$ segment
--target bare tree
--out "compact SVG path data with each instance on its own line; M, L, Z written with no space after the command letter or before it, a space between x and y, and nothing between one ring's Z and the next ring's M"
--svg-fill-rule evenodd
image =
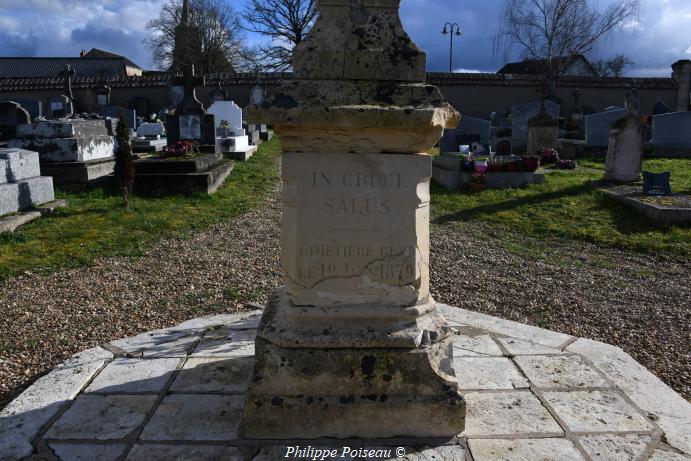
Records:
M199 35L194 46L200 48L189 53L193 64L203 73L230 71L243 67L245 58L244 39L237 15L229 3L223 0L190 0L190 25L194 27ZM159 17L149 22L147 26L149 33L144 42L151 50L154 60L161 69L172 69L174 62L176 28L180 24L182 16L182 3L178 0L169 0L163 5Z
M602 78L612 77L617 78L622 77L627 66L631 66L635 63L630 58L624 55L618 55L608 60L601 59L592 64Z
M292 62L292 49L305 39L317 15L316 0L250 0L243 14L244 22L243 26L246 30L264 35L270 39L269 43L258 48L256 65L266 70L281 71L290 69Z
M503 47L507 58L518 47L525 59L546 59L551 74L558 75L570 64L572 58L578 54L585 54L592 50L597 43L615 29L627 21L637 17L640 0L611 0L603 10L592 9L588 0L505 0L499 29L495 38L495 46Z

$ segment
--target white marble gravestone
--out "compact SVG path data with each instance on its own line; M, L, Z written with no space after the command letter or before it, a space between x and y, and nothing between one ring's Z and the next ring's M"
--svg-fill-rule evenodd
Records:
M207 110L207 114L213 114L215 117L216 128L220 128L224 121L228 122L229 129L233 136L244 136L245 132L242 126L242 120L243 116L242 109L232 101L215 101Z
M250 93L250 105L258 105L263 103L265 94L265 90L260 85L256 85L251 88Z

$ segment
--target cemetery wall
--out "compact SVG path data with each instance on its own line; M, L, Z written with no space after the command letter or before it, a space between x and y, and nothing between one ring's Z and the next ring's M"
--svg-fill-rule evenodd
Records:
M461 113L471 116L488 119L491 112L508 110L511 106L537 100L542 92L543 80L540 76L501 74L454 74L430 73L427 80L432 84L439 87L444 95ZM579 106L599 112L610 106L623 106L627 93L635 87L641 99L642 112L650 114L655 103L659 98L669 107L675 107L677 88L672 78L634 78L600 79L572 77L566 77L558 82L556 93L561 100L562 114L569 114L573 108L574 100L572 93L577 89L583 90ZM111 99L112 105L130 106L133 99L137 97L149 98L152 111L157 111L169 105L170 97L168 83L171 77L162 73L140 77L126 77L109 80L108 85L112 87ZM258 83L270 94L291 74L219 74L208 77L206 86L197 90L198 97L207 107L211 101L210 94L215 88L219 79L232 100L242 107L250 103L250 88ZM49 96L62 94L63 83L60 78L48 79L5 79L0 81L0 100L10 100L14 98L31 99L44 101L44 107ZM74 94L79 100L79 111L93 111L96 99L95 89L100 83L98 79L77 77L73 84Z

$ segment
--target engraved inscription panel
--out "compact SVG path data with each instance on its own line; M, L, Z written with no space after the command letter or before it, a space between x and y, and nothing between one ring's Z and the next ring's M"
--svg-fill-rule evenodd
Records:
M430 158L423 155L305 154L285 153L283 165L284 188L283 249L283 262L289 293L296 304L321 306L374 304L381 305L413 305L428 297L428 239Z

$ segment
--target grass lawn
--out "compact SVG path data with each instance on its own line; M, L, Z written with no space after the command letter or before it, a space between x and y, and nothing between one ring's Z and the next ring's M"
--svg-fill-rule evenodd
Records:
M193 231L238 215L262 204L278 180L277 160L280 154L280 143L275 139L261 145L257 153L247 162L236 162L234 170L224 186L214 195L177 196L154 198L133 198L129 212L124 210L120 198L100 190L76 194L57 191L56 196L69 200L69 207L60 209L54 214L35 221L21 228L16 234L0 234L0 277L4 278L27 271L50 271L58 268L88 265L97 257L123 255L134 256L142 254L151 243L166 237L183 237Z
M691 259L691 226L660 226L651 224L645 217L607 198L587 185L587 181L601 179L602 173L579 169L571 172L548 173L545 184L517 190L487 190L477 194L467 192L449 191L434 183L432 187L433 224L459 221L483 223L498 231L497 236L511 246L511 235L534 237L543 242L561 239L579 240L610 247L624 248L642 252L651 252L675 258ZM644 169L655 172L672 171L672 187L677 192L691 193L691 159L655 159L644 161ZM604 168L604 160L589 159L579 163L585 168Z

